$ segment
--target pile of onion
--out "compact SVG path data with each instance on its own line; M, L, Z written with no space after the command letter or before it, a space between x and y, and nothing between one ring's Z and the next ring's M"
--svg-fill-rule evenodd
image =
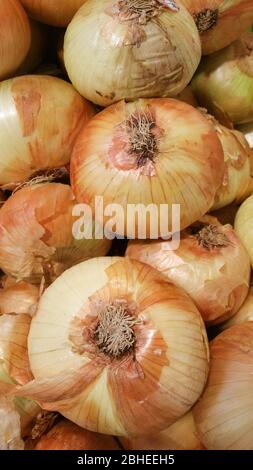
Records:
M177 1L149 0L138 2L134 0L87 0L79 10L68 27L65 37L64 50L64 61L69 76L76 89L85 97L93 102L102 106L107 106L122 99L133 100L140 98L176 96L188 85L200 61L201 55L201 46L198 31L191 16L183 5Z
M232 0L228 1L224 0L181 0L193 17L194 19L200 35L202 46L202 52L204 55L209 54L224 48L239 37L253 23L253 5L252 0Z
M149 436L144 436L136 437L131 439L127 438L121 438L120 441L124 448L128 450L162 450L166 449L181 450L202 450L203 446L198 437L195 423L193 417L192 412L189 412L177 421L167 429L157 434L153 434Z
M253 408L252 404L253 398L252 392L253 382L253 322L248 322L241 325L234 326L225 331L215 338L210 344L211 360L210 372L207 385L203 395L193 411L195 421L200 439L208 450L253 450L253 442L252 438L253 426Z
M192 82L193 90L200 104L208 109L209 112L217 117L220 121L225 123L229 120L237 124L253 121L253 33L247 31L239 39L220 51L204 58L200 67Z
M76 138L81 128L94 113L93 107L77 93L70 84L57 78L48 76L31 75L20 77L5 81L0 84L0 99L1 115L0 138L1 143L0 150L0 185L8 185L22 181L39 171L50 168L60 167L69 162L71 152Z
M185 290L195 302L205 321L209 324L217 324L233 316L239 309L248 294L250 277L250 264L248 256L238 237L230 225L222 226L214 217L206 216L181 233L181 244L177 250L171 250L170 242L164 241L131 241L128 246L126 254L132 258L148 264L158 270L171 282Z
M213 125L216 131L224 152L225 169L223 181L221 186L216 193L215 200L212 210L216 210L227 206L232 203L237 204L241 202L253 193L253 154L243 134L237 130L229 129L221 124L212 116L207 113L205 109L201 109L204 114Z
M84 429L65 419L55 424L52 429L41 437L36 443L33 450L120 450L119 446L114 438L110 436L94 433Z
M69 23L77 11L83 4L86 0L20 0L23 5L29 14L34 18L39 21L53 26L62 27L66 27Z
M5 203L0 210L0 268L6 273L18 279L28 281L32 283L39 283L44 276L47 285L66 269L83 260L96 256L104 256L110 248L111 242L106 239L88 239L76 240L72 232L73 225L76 219L72 214L75 202L70 186L58 183L42 183L27 186L14 193Z
M148 266L131 259L105 257L86 261L64 272L42 295L36 315L32 320L28 341L29 360L35 380L22 387L16 387L12 393L36 399L44 409L57 411L80 426L95 432L114 435L129 436L149 434L165 429L190 410L203 391L208 372L208 346L205 328L200 314L192 301L182 290L166 282L160 274Z
M235 220L235 229L238 235L248 252L250 259L252 267L253 267L253 194L241 205L237 213Z
M0 64L0 81L15 73L19 66L25 58L29 50L31 39L31 35L28 17L18 0L0 0L0 55L1 59Z
M121 211L117 211L112 226L107 229L113 230L116 220L116 231L131 238L137 238L137 232L144 226L148 238L154 230L161 236L167 236L172 227L172 204L181 204L180 222L182 230L204 215L213 205L216 192L222 183L224 168L224 157L221 145L212 124L197 110L183 102L171 99L150 99L127 103L122 101L102 111L92 118L79 134L71 159L71 182L74 193L78 202L89 204L95 212L96 196L103 196L104 208L112 203L120 205ZM156 205L158 212L153 219L152 214L144 220L150 204ZM142 223L137 224L137 214L130 211L131 205L141 204L138 208ZM105 214L105 223L114 213ZM161 216L160 207L165 204L165 212Z

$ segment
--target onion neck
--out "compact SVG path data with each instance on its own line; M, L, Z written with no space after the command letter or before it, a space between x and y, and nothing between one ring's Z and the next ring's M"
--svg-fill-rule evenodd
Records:
M179 10L176 0L170 0L169 4L165 4L163 0L118 0L114 7L114 12L117 12L119 18L121 22L128 21L135 21L141 24L146 24L150 20L161 13L161 11L166 8L176 12Z
M217 9L210 9L206 8L193 15L195 22L196 25L200 34L202 34L212 29L217 25L219 17L219 10Z
M155 119L151 113L142 112L133 114L127 119L126 123L126 127L128 138L128 153L135 156L136 162L136 167L139 168L145 166L148 161L154 163L155 158L158 153L158 141L157 137L154 132L156 127Z
M212 224L207 225L201 225L197 227L193 227L191 230L194 237L198 242L200 246L201 246L207 250L215 249L221 249L227 247L229 244L229 240L225 234L224 234L219 226Z

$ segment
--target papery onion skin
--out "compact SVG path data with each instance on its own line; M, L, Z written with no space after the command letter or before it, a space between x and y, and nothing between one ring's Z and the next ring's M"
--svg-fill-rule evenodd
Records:
M195 423L191 411L177 421L167 429L157 434L153 434L149 436L143 436L132 438L134 439L121 438L120 441L124 448L128 450L162 450L166 449L181 450L203 450L203 446L198 437Z
M230 328L222 333L213 340L210 345L211 357L211 363L210 372L207 385L201 398L193 410L194 417L199 435L201 440L208 450L253 450L252 431L253 422L252 417L252 391L253 345L253 322L248 322L241 325L237 325Z
M168 204L168 230L172 230L172 204L181 204L181 229L188 226L206 213L213 204L216 191L222 182L224 167L224 158L221 145L213 127L200 112L187 104L174 99L155 99L151 100L139 100L133 103L120 102L100 112L85 126L78 137L71 159L71 184L77 201L87 203L94 209L96 196L103 196L105 207L112 202L120 204L124 211L124 227L118 227L118 232L136 239L138 231L138 221L128 221L128 204L142 204L147 208L149 204L155 204L160 211L160 204ZM158 150L150 160L143 151L143 161L138 164L139 156L131 147L128 127L136 115L138 123L143 116L152 121L155 144ZM147 237L149 237L152 226L147 217ZM157 235L161 236L162 231L160 226L160 231ZM143 137L138 137L138 144Z
M144 11L141 22L140 14L132 20L126 19L133 15L130 4L135 2L131 0L124 2L117 0L101 0L97 2L86 0L85 4L79 10L68 27L65 37L64 48L64 61L70 79L80 94L98 105L107 106L123 99L130 101L140 98L176 96L188 85L199 63L201 56L201 47L197 29L191 16L180 3L178 11L171 11L170 7L165 5L158 1L143 2L139 7L140 11L147 9L150 2L150 11L156 15L151 18ZM128 13L121 13L124 8L129 9Z
M202 45L202 52L204 55L209 54L224 48L243 34L252 23L253 21L253 6L251 0L231 0L228 2L225 0L181 0L182 2L194 18L199 31ZM206 24L203 17L201 20L201 14L209 18ZM202 30L201 26L205 26Z
M238 236L244 245L247 251L250 258L252 269L253 267L253 241L252 243L253 237L253 194L241 205L237 213L235 220L235 230Z
M3 288L0 289L0 314L28 314L32 316L35 312L37 303L39 299L39 288L36 286L22 281L18 282L14 279L10 279L6 278L8 279L4 282Z
M82 428L67 420L61 420L59 423L55 424L53 428L46 434L42 436L36 444L33 450L108 450L120 450L120 448L116 441L113 437L91 432Z
M253 321L253 287L251 287L248 295L245 301L242 306L239 310L236 315L234 315L231 319L224 323L219 327L222 329L227 329L235 325L238 325L249 321Z
M71 215L75 202L70 186L58 183L44 183L23 188L12 195L0 210L0 266L3 271L19 280L25 280L34 284L39 284L44 276L46 283L49 283L66 269L75 264L91 257L107 254L112 242L106 239L98 240L94 238L90 240L76 240L72 233L73 222L77 219Z
M30 15L37 20L44 23L48 24L52 26L62 27L66 27L69 23L79 8L84 4L85 0L20 0L23 5Z
M253 122L249 122L251 123L242 124L237 127L239 131L243 133L251 149L253 149Z
M27 16L19 1L17 0L0 0L0 19L1 17L0 32L0 80L7 78L15 72L24 59L29 49L31 40L31 35L29 21Z
M52 284L43 294L35 317L33 318L28 340L29 358L33 374L36 380L16 390L14 394L32 397L42 403L44 409L60 411L64 416L84 428L101 433L126 436L152 433L166 428L189 410L202 392L208 372L208 345L204 325L200 315L193 303L183 291L168 283L153 269L141 263L124 258L114 258L106 257L87 261L67 271ZM90 342L93 329L99 320L98 309L109 308L112 304L117 305L126 305L133 317L139 319L134 328L135 348L124 351L121 357L113 357L101 352L94 342ZM51 327L47 328L49 317Z
M180 245L177 250L171 250L169 242L163 241L130 241L126 252L127 256L148 264L160 271L167 279L185 290L195 302L204 319L209 325L220 323L233 316L239 309L248 294L250 275L250 265L248 256L238 237L230 225L222 226L215 217L205 216L195 226L211 225L217 226L222 238L224 234L227 240L227 245L220 247L213 247L207 248L200 243L196 237L192 235L191 229L182 232Z
M242 35L241 38L234 42L226 48L203 59L202 63L197 72L192 82L193 91L199 102L204 107L219 120L229 120L236 124L249 122L253 120L253 33L247 32Z
M77 135L84 124L95 112L93 106L80 96L69 83L54 77L37 75L28 75L1 82L0 87L0 97L1 115L0 138L1 142L0 155L0 185L6 185L25 180L38 171L50 168L60 167L68 163Z
M48 32L46 27L40 23L30 19L31 38L31 42L30 47L27 54L25 58L17 70L15 76L28 74L35 70L37 66L38 67L45 57L48 49L49 44L48 37Z
M1 423L0 432L0 451L7 450L24 450L24 443L21 438L20 418L11 400L3 396L0 396L0 419Z

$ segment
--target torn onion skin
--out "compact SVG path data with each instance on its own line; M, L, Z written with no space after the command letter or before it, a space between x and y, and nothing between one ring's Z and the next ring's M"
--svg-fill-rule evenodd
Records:
M253 32L246 32L241 37L225 48L207 57L203 58L202 62L191 84L194 93L200 105L204 107L222 123L231 122L235 124L241 124L253 121Z
M13 395L30 397L39 402L43 409L57 411L80 426L95 432L113 435L130 436L148 434L165 429L188 411L202 393L208 373L208 343L202 318L192 301L183 291L166 281L159 273L148 266L130 259L105 257L93 259L80 264L63 273L42 295L36 315L33 319L28 340L29 359L35 380L22 387L15 387Z
M158 228L158 236L165 235L172 229L172 204L181 204L181 229L188 226L206 213L213 205L216 192L222 183L224 168L224 157L221 145L212 124L197 110L191 106L178 100L168 99L150 99L127 103L122 101L104 110L91 119L79 134L71 159L71 184L77 201L87 203L95 210L95 196L103 196L105 206L111 203L120 204L124 212L124 224L119 223L117 229L119 235L126 235L130 238L138 238L138 221L136 216L134 221L128 217L128 204L143 204L142 216L149 204L157 204L159 211L161 204L168 204L168 223L165 230ZM154 224L147 216L146 227L147 238L154 228ZM104 225L108 218L104 217Z
M80 94L96 104L103 106L108 106L121 100L132 101L138 98L174 97L188 85L199 64L201 57L201 46L198 32L193 19L181 2L166 2L159 0L147 0L140 2L133 0L86 0L69 25L65 34L64 47L64 62L71 81Z
M231 317L238 311L248 294L250 278L250 264L248 255L246 251L232 227L228 225L222 226L215 217L205 216L182 233L180 247L172 251L168 242L164 241L130 241L126 252L127 256L148 264L159 271L171 282L184 289L195 302L204 320L209 326L220 323Z
M231 0L228 2L225 0L181 0L193 17L200 34L202 49L202 54L207 55L224 48L241 36L251 25L253 21L253 7L252 0Z
M253 210L253 195L247 199L243 203L238 210L235 220L235 230L242 243L243 243L247 251L250 258L252 269L253 267L253 245L252 241L253 237L253 216L252 218Z
M128 450L162 450L166 449L181 450L205 450L197 435L197 431L192 412L189 412L177 421L167 429L157 434L153 434L149 436L142 436L131 439L125 438L121 438L120 441L124 448Z
M6 277L2 280L1 278L0 299L0 315L5 314L29 314L31 317L35 313L38 300L39 300L39 293L40 295L39 287L23 281L17 282L16 278Z
M72 217L72 210L76 203L70 186L59 183L45 183L27 186L14 193L0 210L0 266L3 271L19 280L23 280L35 284L40 284L43 277L47 285L66 269L79 262L92 257L107 254L111 245L111 241L107 239L98 240L94 238L90 240L86 239L76 240L73 235L72 230L73 224L77 217Z
M70 157L77 135L82 127L95 112L93 106L81 97L69 83L52 76L32 75L26 75L4 81L0 84L1 123L0 130L1 147L0 152L0 185L10 186L24 181L38 171L61 167L69 163Z
M66 27L80 7L85 3L85 0L19 0L23 5L31 17L43 23L58 27Z
M252 391L253 345L253 321L234 326L223 332L212 341L210 345L211 359L210 372L205 390L201 398L193 409L193 413L199 436L201 440L208 450L253 450L252 431Z
M0 0L0 55L1 59L0 66L0 81L13 75L27 55L31 41L31 34L29 22L27 15L25 11L18 0Z
M67 420L61 420L59 423L55 424L53 428L47 433L43 435L35 445L34 450L121 450L116 440L113 437L91 432L82 428Z

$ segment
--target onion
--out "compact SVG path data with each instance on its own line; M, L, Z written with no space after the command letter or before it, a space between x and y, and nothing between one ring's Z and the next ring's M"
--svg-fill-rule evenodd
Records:
M251 286L249 293L245 301L239 311L229 320L223 324L221 325L221 329L226 329L231 327L232 326L241 324L249 321L253 321L253 287Z
M235 229L238 235L245 247L249 255L252 267L253 267L253 245L252 241L253 233L253 196L251 196L241 205L237 213L235 220Z
M238 130L242 132L244 134L247 141L251 149L252 148L253 150L253 122L248 123L242 124L238 126Z
M234 42L226 48L204 59L192 83L193 90L200 104L208 109L210 113L214 115L220 120L229 120L235 123L243 123L253 121L253 33L247 32L242 35L241 38Z
M176 96L188 85L200 61L201 55L201 46L197 29L192 18L183 5L178 6L176 1L166 2L162 0L144 0L140 2L133 0L86 0L85 4L81 7L68 27L65 37L64 48L64 61L69 76L76 89L85 97L93 102L102 106L107 106L122 99L131 100L148 97Z
M192 15L194 19L200 35L202 46L202 50L203 54L209 54L224 48L239 37L251 24L253 20L253 7L252 0L181 0Z
M224 167L224 157L220 142L213 127L199 111L180 101L169 99L155 99L151 100L139 100L133 103L120 102L100 112L83 128L77 140L71 159L71 177L73 190L78 202L84 202L95 208L95 196L103 196L104 206L114 203L119 204L124 212L123 228L121 215L116 214L117 232L134 239L142 224L137 225L138 221L129 214L129 204L144 204L140 209L142 217L150 204L154 204L159 209L161 204L167 204L166 215L160 219L160 227L152 218L144 220L143 225L149 238L155 228L160 236L172 229L172 204L181 204L181 229L185 228L208 211L214 202L216 192L222 182ZM167 227L163 231L162 222ZM168 216L168 224L164 223Z
M10 197L0 211L0 268L8 274L18 279L34 283L40 283L43 276L48 284L68 267L93 256L105 255L110 248L111 242L106 239L90 239L76 240L72 233L72 226L76 219L71 215L75 202L70 186L57 183L45 183L24 187Z
M86 0L20 0L23 5L31 16L41 22L54 26L62 27L66 27L69 23L77 11Z
M215 210L225 207L232 203L237 203L241 202L249 196L253 191L253 154L243 134L236 130L229 129L222 125L212 116L208 114L204 108L202 111L207 118L213 125L216 131L224 152L225 170L222 184L216 194L215 201L212 209Z
M33 449L36 450L105 450L119 450L119 447L116 441L113 437L95 433L89 431L81 428L67 420L62 420L55 425L47 434L43 435Z
M167 241L131 241L128 246L126 254L132 258L148 264L160 271L171 282L184 289L189 294L196 304L204 319L209 324L217 324L234 315L243 303L248 293L250 276L250 265L247 253L230 225L222 226L215 217L206 216L190 228L182 232L180 247L172 251Z
M252 373L253 365L253 322L249 322L242 325L237 325L225 331L217 337L211 343L211 366L207 386L202 397L194 409L194 416L199 435L206 448L210 450L253 450L252 431L253 433L252 400L252 384L253 377Z
M166 449L181 450L202 450L203 447L197 436L196 426L191 412L189 412L177 421L167 429L158 434L154 434L149 436L142 436L131 439L125 438L121 438L120 441L125 449L130 450L162 450Z
M35 313L36 307L39 297L39 288L31 284L24 282L18 282L14 279L8 277L4 282L3 288L0 291L0 314L29 314L31 317Z
M190 298L181 290L166 282L161 275L148 266L126 258L115 258L108 257L89 260L70 269L57 279L42 295L36 315L32 321L28 342L30 364L35 380L14 391L15 395L29 397L38 401L44 409L57 411L80 426L95 432L123 436L149 434L165 429L188 411L199 397L205 384L208 371L208 346L205 329L200 315Z
M24 75L29 73L35 70L35 69L43 60L45 58L49 43L48 38L48 32L45 26L35 21L30 20L31 34L31 44L28 52L24 60L18 69L15 75Z
M20 418L14 406L12 401L6 397L0 396L0 420L1 424L0 429L0 450L24 450L24 443L21 438Z
M29 24L29 21L26 14L18 0L0 0L0 16L1 20L0 27L0 81L8 77L15 72L24 59L30 47L31 36Z
M23 181L37 171L49 168L61 167L69 162L71 152L76 138L82 126L94 113L93 107L87 102L81 98L71 85L57 78L48 76L34 76L24 76L5 81L0 84L0 102L1 112L0 139L1 143L0 152L0 185Z

